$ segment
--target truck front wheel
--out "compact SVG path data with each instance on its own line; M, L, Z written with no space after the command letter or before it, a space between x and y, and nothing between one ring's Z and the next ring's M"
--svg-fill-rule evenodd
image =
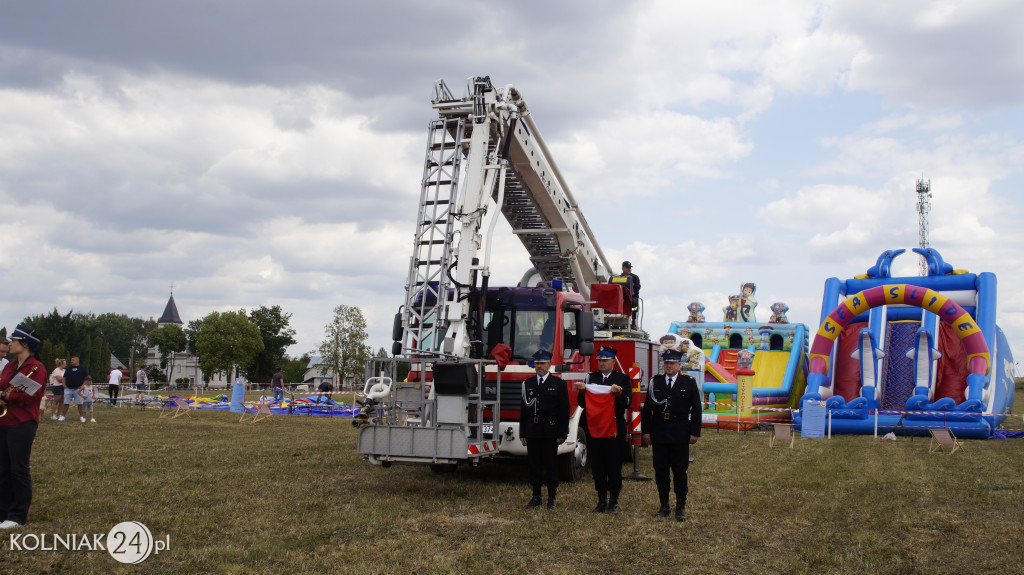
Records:
M566 482L574 482L583 480L588 462L587 457L587 450L586 433L582 428L578 430L576 443L572 452L564 454L560 456L560 469L561 481Z

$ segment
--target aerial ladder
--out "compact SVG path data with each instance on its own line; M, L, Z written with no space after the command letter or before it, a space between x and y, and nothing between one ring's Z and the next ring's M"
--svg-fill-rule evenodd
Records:
M456 463L482 455L492 455L501 439L511 440L516 429L502 424L500 414L508 411L524 374L510 386L501 383L502 374L486 356L495 343L489 340L484 317L500 314L504 306L545 304L557 326L546 337L559 364L575 357L575 371L585 370L583 358L593 353L593 315L586 310L591 285L608 282L613 274L584 216L557 167L519 91L512 86L495 87L488 76L468 79L465 97L455 98L443 80L435 83L432 104L438 117L429 123L412 257L409 262L404 304L395 318L392 354L414 363L409 383L389 381L391 397L374 404L377 416L353 423L362 426L358 450L375 463L405 462ZM498 216L504 217L529 254L529 261L543 287L502 288L501 295L490 284L492 239ZM378 366L368 365L367 378L386 379ZM504 441L506 447L514 450L519 441ZM465 443L469 455L459 453Z
M431 352L464 357L479 357L478 335L473 333L473 290L487 288L490 274L490 242L497 219L493 215L488 228L481 233L486 214L497 206L528 252L531 264L547 284L557 281L588 298L590 284L606 282L610 275L608 262L556 165L519 92L513 87L495 88L488 77L469 79L466 97L456 99L442 80L435 83L433 105L439 116L429 127L413 255L410 262L402 326L404 335L400 352Z

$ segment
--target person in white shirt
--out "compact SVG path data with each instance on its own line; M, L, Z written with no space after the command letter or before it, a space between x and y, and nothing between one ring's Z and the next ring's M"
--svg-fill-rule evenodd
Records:
M123 376L123 372L116 368L111 370L108 381L108 393L111 407L115 407L120 391L120 381Z
M51 402L51 420L58 420L58 415L59 407L63 405L64 387L64 375L67 362L63 359L55 359L55 367L50 375L49 382L50 388L53 398Z

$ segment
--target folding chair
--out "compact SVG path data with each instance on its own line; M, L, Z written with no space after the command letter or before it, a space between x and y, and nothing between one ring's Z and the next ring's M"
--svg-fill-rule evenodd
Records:
M787 440L789 440L789 448L793 449L795 442L795 435L793 432L793 424L773 423L770 435L770 448L775 448L777 442L781 445Z
M948 454L952 454L962 447L962 443L958 440L950 429L943 428L941 429L930 429L931 439L929 450L930 453L939 452L944 452L948 448Z
M247 417L249 417L248 423L252 424L265 419L269 419L273 414L268 403L260 403L250 411L243 403L243 412L240 418L240 423L246 421Z
M174 406L168 406L166 402L160 407L159 418L168 418L173 419L185 414L190 419L192 407L185 400L179 399L174 399Z

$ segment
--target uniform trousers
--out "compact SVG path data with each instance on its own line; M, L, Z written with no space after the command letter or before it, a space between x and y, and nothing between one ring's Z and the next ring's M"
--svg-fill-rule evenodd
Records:
M622 449L622 440L613 436L606 438L588 438L588 454L591 464L595 488L601 498L609 491L614 494L618 494L622 487L621 469Z
M527 458L529 469L529 478L531 485L538 488L543 484L549 487L557 487L559 483L558 476L558 457L557 452L558 446L556 438L526 438Z
M674 489L677 499L677 505L685 506L688 491L687 478L687 472L689 460L689 443L685 442L678 443L652 443L652 456L655 473L655 479L661 502L668 502L671 481L670 472L674 480Z
M32 446L38 425L35 421L30 420L16 425L8 426L0 426L0 520L9 520L22 524L26 522L32 496L32 485L29 462Z

